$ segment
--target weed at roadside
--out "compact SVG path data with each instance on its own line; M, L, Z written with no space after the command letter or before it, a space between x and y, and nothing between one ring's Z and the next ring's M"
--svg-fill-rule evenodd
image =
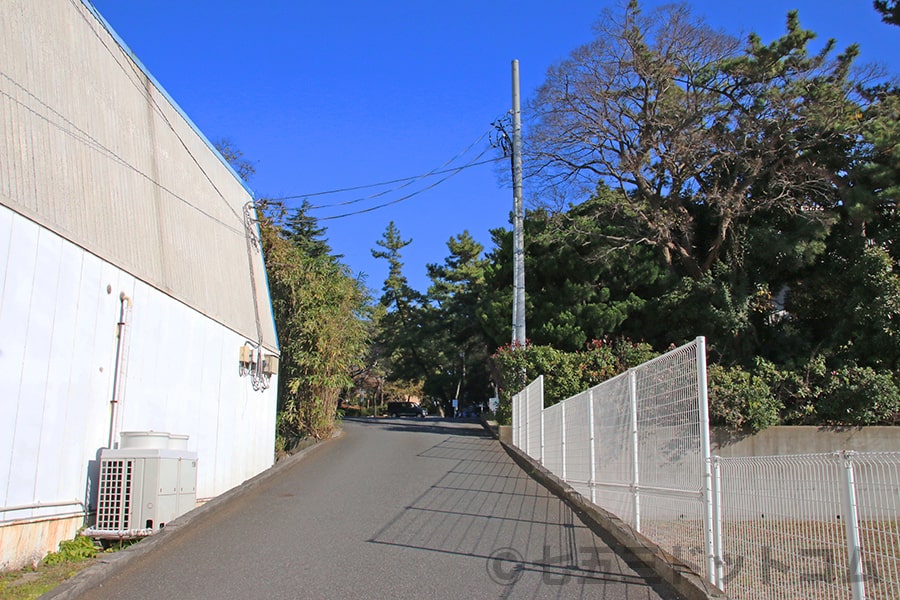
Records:
M33 600L53 589L82 570L93 564L97 559L97 554L114 552L140 540L130 540L112 544L106 549L101 549L91 537L78 535L73 539L60 542L58 551L49 553L37 566L24 568L20 570L0 573L0 600Z

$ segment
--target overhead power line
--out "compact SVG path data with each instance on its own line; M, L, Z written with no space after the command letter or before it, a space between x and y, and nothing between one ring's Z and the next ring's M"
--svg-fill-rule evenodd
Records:
M318 196L341 193L363 189L379 187L392 184L419 180L429 176L440 175L450 173L455 173L463 169L482 165L503 160L501 157L480 161L466 164L462 167L453 168L430 172L426 175L421 175L396 179L378 183L368 184L339 189L287 196L270 199L273 201L279 201L303 198L310 198ZM342 206L359 202L364 200L371 199L402 188L396 188L391 190L363 198L336 203L311 206L310 209L317 209ZM483 156L483 153L478 156Z
M421 189L396 199L367 208L342 214L325 217L319 217L318 220L330 220L347 217L370 212L405 201L433 188L466 169L502 160L502 157L480 160L492 147L487 147L465 164L455 167L446 168L469 152L477 145L493 133L493 129L488 129L466 148L439 166L419 175L394 179L381 182L302 194L293 194L271 199L273 201L281 201L299 199L306 199L319 196L342 193L391 185L395 187L351 200L317 205L307 206L306 210L318 210L351 205L372 200L392 194L419 182L435 176L447 175L437 181Z
M450 173L445 177L421 189L391 201L367 208L347 213L325 217L318 217L317 220L322 221L331 220L364 214L373 211L402 202L434 188L443 183L460 172L468 168L479 165L505 160L505 157L497 157L497 158L474 162L452 169L443 172ZM485 154L488 150L487 149L476 157L476 160ZM309 207L312 208L323 208L321 207Z

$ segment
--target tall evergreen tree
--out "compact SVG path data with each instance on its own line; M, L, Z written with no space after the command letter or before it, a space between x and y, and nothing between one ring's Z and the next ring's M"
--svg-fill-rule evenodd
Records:
M434 320L430 329L435 338L441 340L441 362L446 365L444 381L440 386L446 388L455 388L452 394L445 394L459 399L461 406L482 403L491 394L488 358L494 349L489 341L484 328L485 316L482 310L482 300L485 294L485 274L486 260L482 257L483 246L475 240L467 230L446 242L450 253L442 264L428 264L427 269L432 283L427 297L435 309L430 313Z
M285 220L284 229L288 240L306 254L315 258L332 255L331 249L325 238L326 229L319 225L318 221L308 214L311 206L308 200L304 199L302 205L298 208L288 211L288 215ZM334 259L340 259L340 255L333 255Z
M383 360L388 361L390 372L389 379L413 382L423 382L434 366L427 358L428 338L422 327L426 307L424 296L411 288L403 271L402 250L412 243L411 239L405 241L395 223L391 221L380 239L376 243L382 250L372 250L373 257L388 261L389 271L382 288L380 303L385 310L379 320L376 342L384 353Z
M754 215L775 208L803 216L808 210L835 205L831 165L821 159L823 153L832 156L852 144L858 131L849 68L858 51L853 45L843 54L832 58L833 42L828 42L820 53L810 56L807 47L814 34L801 28L796 11L788 15L786 35L767 45L752 34L742 54L738 41L714 31L691 16L684 6L667 6L646 15L633 0L619 19L610 13L599 25L596 40L574 51L569 59L550 69L546 83L540 89L534 106L538 118L527 139L526 154L531 171L553 183L582 181L590 190L602 182L621 192L621 201L597 206L596 218L623 224L621 244L645 244L654 247L674 274L700 280L741 241L735 239Z

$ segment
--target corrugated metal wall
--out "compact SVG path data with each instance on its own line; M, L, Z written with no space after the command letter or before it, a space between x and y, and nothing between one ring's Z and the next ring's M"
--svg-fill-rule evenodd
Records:
M4 0L0 18L0 202L251 339L275 349L277 342L259 253L252 253L255 270L251 278L243 206L252 199L240 181L116 40L89 8L76 0Z

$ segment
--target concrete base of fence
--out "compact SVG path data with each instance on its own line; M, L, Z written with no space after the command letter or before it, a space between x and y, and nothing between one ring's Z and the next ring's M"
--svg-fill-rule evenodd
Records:
M565 502L587 526L601 536L608 535L654 572L687 600L728 599L727 594L701 577L686 565L638 532L615 515L596 506L548 470L505 440L501 438L501 444L514 461L532 477Z
M484 428L496 439L507 444L512 444L512 427L509 425L499 425L494 421L486 420L482 417L481 422Z

